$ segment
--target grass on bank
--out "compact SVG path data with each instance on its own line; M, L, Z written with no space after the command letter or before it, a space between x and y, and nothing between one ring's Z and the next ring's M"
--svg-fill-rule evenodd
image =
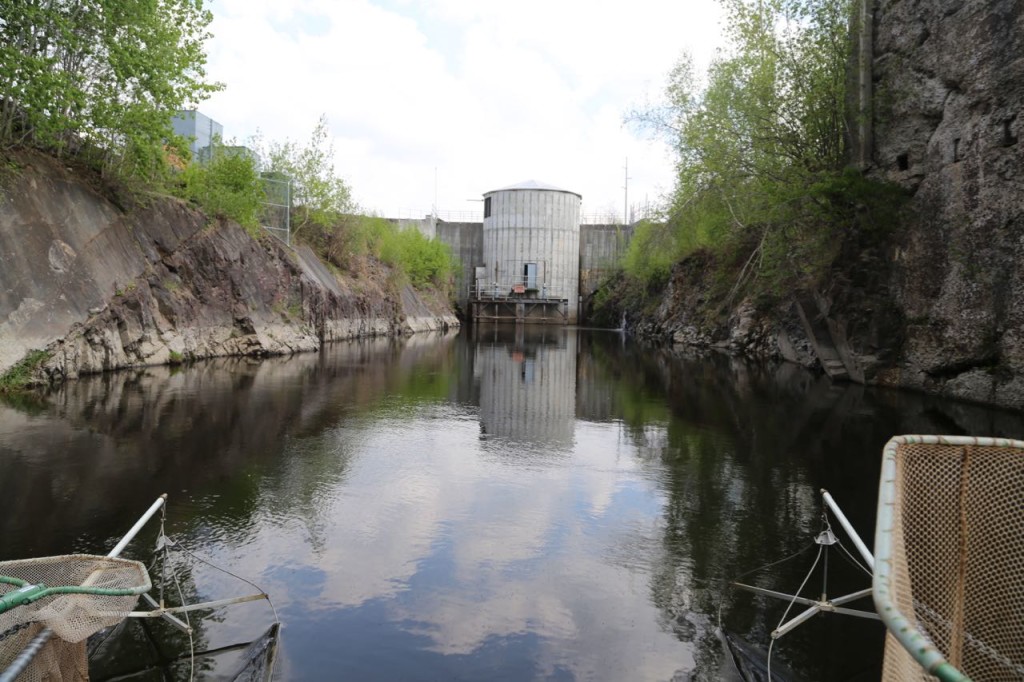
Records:
M0 376L0 393L10 393L27 388L33 383L33 375L36 369L50 357L50 353L42 350L33 350L26 353L25 357Z
M402 230L393 222L380 217L358 215L346 185L332 175L334 168L324 168L330 153L314 149L325 140L323 120L306 148L288 144L272 148L268 154L272 169L260 173L255 155L235 146L215 145L209 161L202 164L190 162L170 185L172 193L195 204L212 216L237 222L258 238L266 233L260 225L268 216L267 189L282 196L273 196L274 204L289 201L280 190L281 179L292 178L290 226L293 240L308 245L321 259L342 271L358 277L368 259L376 260L391 269L398 282L407 282L416 288L436 290L446 295L452 292L457 268L449 248L435 238L428 238L415 229ZM284 221L270 219L275 225Z
M369 258L390 267L400 280L422 290L430 289L449 294L454 283L456 264L447 245L434 238L428 238L416 229L400 229L395 222L380 217L356 215L339 216L330 226L313 225L300 236L320 257L343 272L357 274Z

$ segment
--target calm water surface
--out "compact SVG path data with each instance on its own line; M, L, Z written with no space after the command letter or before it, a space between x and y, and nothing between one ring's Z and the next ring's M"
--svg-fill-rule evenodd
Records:
M0 404L0 559L81 551L103 554L159 493L170 493L167 531L195 552L257 582L272 595L285 625L278 678L289 680L675 680L729 678L729 669L716 633L717 623L764 648L786 605L730 590L729 579L805 548L822 525L818 489L828 487L866 538L872 535L881 446L893 434L916 432L1024 437L1024 424L1016 415L904 393L835 385L793 366L761 367L718 356L686 359L632 345L616 334L549 328L485 328L450 335L336 344L321 354L261 361L238 359L116 373L75 382L37 399ZM878 679L883 631L876 623L839 617L821 617L775 644L773 658L809 680ZM107 640L93 661L94 679L145 669L139 680L187 675L187 641L158 623L146 631L135 624ZM272 621L267 605L257 602L219 613L201 623L196 646L207 650L255 637ZM249 590L195 561L180 561L186 592L212 600ZM796 590L814 557L808 553L745 579L782 590ZM835 557L830 567L830 593L868 586L867 579ZM202 659L205 675L223 674L236 663L229 656ZM149 560L153 530L128 553Z

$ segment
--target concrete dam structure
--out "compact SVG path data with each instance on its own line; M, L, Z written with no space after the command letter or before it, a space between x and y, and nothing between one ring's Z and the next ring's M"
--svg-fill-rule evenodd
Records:
M605 224L581 225L581 194L533 180L484 193L484 216L482 222L447 222L430 215L418 220L397 221L404 229L414 228L447 244L461 264L457 293L457 303L474 320L511 321L542 324L574 324L581 321L584 300L593 294L602 278L612 270L625 250L633 231L631 226Z

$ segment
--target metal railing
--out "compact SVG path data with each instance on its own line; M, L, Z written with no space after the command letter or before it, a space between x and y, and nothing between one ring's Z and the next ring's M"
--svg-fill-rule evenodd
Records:
M557 299L561 300L567 298L544 282L529 281L525 278L520 278L515 280L498 282L477 281L471 291L472 296L477 299L491 299L512 298L535 299Z
M360 212L367 215L373 215L395 220L421 220L433 218L448 222L483 222L483 210L476 211L472 210L450 211L436 211L429 209L403 208L383 208L361 207Z
M443 210L435 211L428 209L404 208L362 208L361 212L370 215L375 215L391 219L402 220L421 220L433 218L447 222L458 222L483 223L483 211L463 210ZM614 215L606 213L580 213L580 225L624 225L621 215ZM652 211L648 213L636 213L631 217L635 220L656 217L656 212Z

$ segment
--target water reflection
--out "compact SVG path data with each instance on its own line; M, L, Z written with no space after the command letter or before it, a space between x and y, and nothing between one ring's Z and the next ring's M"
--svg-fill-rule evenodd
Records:
M273 594L285 621L282 679L720 679L725 661L713 630L718 621L754 641L765 642L783 607L727 589L730 577L798 550L819 527L818 488L829 487L861 530L872 528L878 464L885 439L900 432L961 433L1022 437L1024 429L1018 416L913 395L832 384L792 366L754 366L719 356L687 359L625 343L618 335L550 328L478 327L470 333L334 345L322 354L256 361L221 360L178 369L153 368L78 381L33 402L0 408L0 558L79 551L101 551L160 491L172 493L170 531L217 562L256 579ZM876 678L882 637L876 624L829 617L780 641L776 654L810 679ZM205 623L203 642L215 646L257 635L266 618L248 610ZM189 577L207 599L239 590L212 571L197 566ZM757 579L780 589L795 589L807 566L800 564L775 568ZM104 663L117 673L141 655L130 639ZM860 575L835 569L836 590L864 585ZM169 638L166 659L183 643Z
M474 374L480 384L480 430L487 435L521 444L537 443L556 449L567 449L572 446L575 417L576 373L576 335L574 330L543 325L521 325L514 327L487 325L473 328L475 341Z

